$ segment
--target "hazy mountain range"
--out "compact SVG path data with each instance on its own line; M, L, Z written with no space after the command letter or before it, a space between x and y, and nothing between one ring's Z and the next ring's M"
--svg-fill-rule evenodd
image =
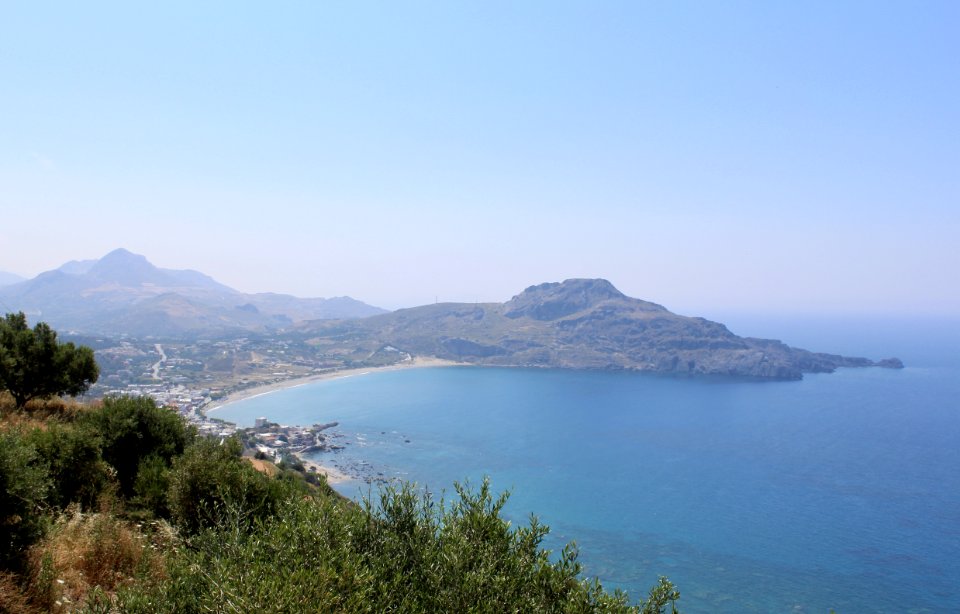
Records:
M170 337L273 331L288 327L299 321L329 318L358 318L386 312L348 297L324 298L301 298L273 293L245 294L228 287L197 271L161 269L150 263L146 258L118 248L98 260L72 261L32 279L0 287L0 304L6 311L24 311L32 322L41 319L58 329L92 334Z
M828 372L843 366L903 366L896 358L879 361L812 352L789 347L779 341L739 337L717 322L677 315L654 303L626 296L604 279L577 279L531 286L507 302L482 304L442 303L389 312L348 297L304 299L282 294L242 294L197 271L160 269L141 256L119 248L98 260L72 261L32 279L0 287L0 306L8 311L25 311L32 322L42 319L61 331L114 336L178 338L184 339L265 333L307 340L319 355L346 357L361 364L385 353L397 360L404 354L436 357L484 365L632 370L687 375L729 375L793 380L808 372Z
M313 345L333 351L352 349L372 355L385 349L485 365L631 370L683 375L727 375L774 379L796 379L809 372L829 372L839 367L887 366L903 367L898 359L878 361L805 351L774 340L739 337L717 322L677 315L657 304L625 296L605 279L576 279L532 286L505 303L472 304L448 303L423 306L351 321L315 321L295 327Z
M0 287L17 283L21 282L25 280L25 278L15 274L3 271L0 271Z

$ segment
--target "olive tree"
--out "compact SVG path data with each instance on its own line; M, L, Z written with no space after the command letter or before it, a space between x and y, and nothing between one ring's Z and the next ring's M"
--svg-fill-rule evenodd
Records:
M13 397L17 408L22 408L32 399L63 395L76 396L86 391L98 379L99 371L92 349L86 346L76 346L70 342L64 343L57 341L57 333L42 321L30 329L23 312L14 314L7 314L0 322L0 390L6 389Z

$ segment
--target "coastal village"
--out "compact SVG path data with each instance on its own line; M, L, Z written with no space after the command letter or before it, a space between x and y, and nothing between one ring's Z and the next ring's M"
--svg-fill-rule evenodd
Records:
M320 360L306 352L294 350L289 342L267 339L238 338L218 341L201 340L188 343L158 343L151 340L122 339L118 341L99 340L101 347L96 347L97 360L101 365L101 378L85 396L93 399L114 395L150 396L160 405L174 409L205 434L228 436L236 432L236 426L207 416L206 409L245 390L278 384L294 379L318 376L353 366L343 362Z
M338 473L338 479L357 479L369 483L383 481L383 476L368 465L344 467L335 462L336 469L311 462L307 457L316 452L337 452L349 444L348 438L336 429L338 422L308 425L285 425L270 421L269 417L259 417L251 428L242 428L207 413L230 400L238 400L247 392L271 386L281 387L292 380L316 378L348 369L366 366L347 361L314 356L308 348L296 347L286 340L245 338L225 340L172 343L128 339L100 340L96 352L102 369L100 380L85 396L89 400L115 395L148 396L158 404L177 412L201 434L216 437L240 436L247 454L270 460L303 465L304 472ZM409 355L393 351L399 362L413 361Z
M246 429L246 433L252 440L251 447L255 449L258 455L279 461L289 456L296 456L321 451L328 451L342 449L344 445L336 443L337 435L324 434L324 431L339 426L337 422L307 426L288 426L271 422L265 417L256 418L253 429Z

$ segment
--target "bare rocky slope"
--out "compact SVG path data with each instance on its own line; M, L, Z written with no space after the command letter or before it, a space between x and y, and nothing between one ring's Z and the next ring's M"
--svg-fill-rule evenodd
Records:
M656 304L625 296L608 281L600 279L573 279L558 283L547 283L528 288L506 303L476 304L447 303L423 306L357 320L307 322L296 330L319 346L360 348L373 354L386 348L421 356L432 356L480 365L626 370L682 375L715 375L770 379L800 379L803 373L831 372L839 367L903 367L897 358L875 361L796 349L775 340L738 337L723 325L702 318L679 316Z

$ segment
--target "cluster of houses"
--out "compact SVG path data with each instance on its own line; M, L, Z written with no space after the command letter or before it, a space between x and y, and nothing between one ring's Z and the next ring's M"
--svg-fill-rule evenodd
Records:
M329 437L321 431L337 426L336 422L325 424L317 424L310 426L289 426L273 423L262 417L256 419L254 427L250 432L255 449L266 456L276 459L280 459L285 456L322 450L337 449L341 447L331 442Z

